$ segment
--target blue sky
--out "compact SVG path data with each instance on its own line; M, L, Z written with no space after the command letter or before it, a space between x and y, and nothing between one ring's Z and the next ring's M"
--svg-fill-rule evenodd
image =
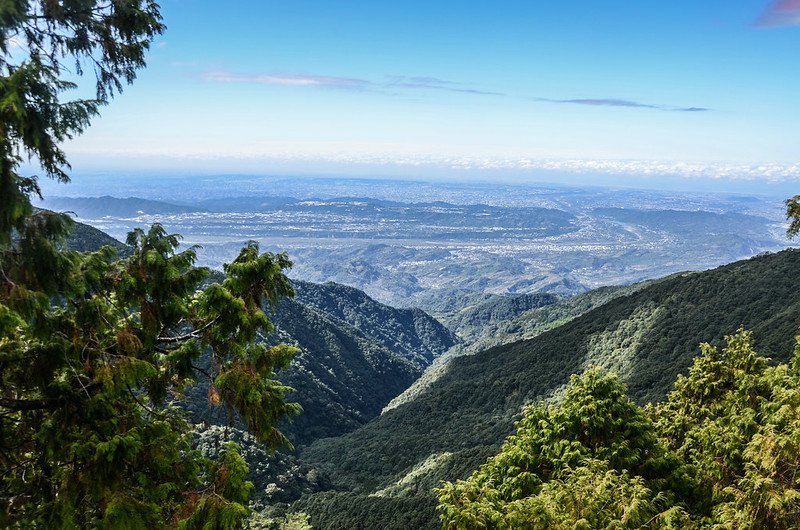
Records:
M337 173L380 172L380 168L416 176L429 172L501 170L531 175L543 169L573 172L651 174L800 181L800 111L797 58L800 47L800 0L705 0L697 2L565 1L367 1L307 0L214 2L206 0L162 0L166 31L150 52L148 65L134 85L108 106L85 134L67 146L77 170L125 169L227 172L286 172Z

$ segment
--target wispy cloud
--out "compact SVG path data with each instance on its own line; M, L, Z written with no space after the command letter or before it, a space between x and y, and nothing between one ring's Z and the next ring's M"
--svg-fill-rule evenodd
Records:
M505 96L506 94L500 92L481 90L465 86L461 84L433 77L418 77L392 76L384 85L388 87L411 89L427 89L481 95Z
M413 76L392 76L383 81L378 82L365 79L324 75L287 73L271 73L253 74L234 72L226 70L212 70L200 73L201 78L208 81L228 83L252 83L268 85L355 90L391 91L406 90L434 90L479 95L503 96L503 93L476 89L466 85L433 77Z
M774 0L754 23L755 27L770 27L793 26L800 25L800 0Z
M349 77L326 75L291 73L245 73L226 70L209 70L201 73L200 78L207 81L222 83L245 83L291 87L329 89L356 91L368 91L390 95L426 91L440 91L481 96L508 97L507 93L482 89L462 83L429 76L390 76L380 81ZM536 101L552 103L595 106L639 108L667 111L694 112L702 112L711 110L705 107L694 106L690 107L680 107L645 103L617 98L578 98L572 99L532 98Z
M568 103L593 106L631 107L642 108L660 108L655 105L641 103L633 101L613 98L602 98L600 99L560 99L562 100L545 99L545 101L560 103Z
M329 161L334 161L350 165L355 164L410 166L416 167L431 166L457 170L473 171L490 171L494 170L519 172L536 171L548 171L578 174L615 175L627 175L639 177L672 177L755 181L762 180L774 183L783 182L800 182L800 163L763 163L757 164L735 163L716 163L646 160L616 160L520 158L474 157L453 156L455 157L415 155L405 157L394 155L343 155L325 157Z
M593 98L571 99L536 98L536 101L564 104L573 104L591 106L623 107L653 109L667 111L692 112L702 112L711 110L705 107L681 107L644 103L630 100L615 98Z
M251 83L269 85L328 88L356 90L367 88L373 84L368 81L362 79L343 77L318 75L277 73L259 74L250 74L233 72L225 70L213 70L200 73L203 80L226 83Z

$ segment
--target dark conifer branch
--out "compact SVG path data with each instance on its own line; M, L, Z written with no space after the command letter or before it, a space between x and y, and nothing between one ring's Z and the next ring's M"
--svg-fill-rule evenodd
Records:
M0 406L9 410L21 412L22 411L47 410L53 410L59 406L58 400L32 399L17 399L1 398L0 396Z

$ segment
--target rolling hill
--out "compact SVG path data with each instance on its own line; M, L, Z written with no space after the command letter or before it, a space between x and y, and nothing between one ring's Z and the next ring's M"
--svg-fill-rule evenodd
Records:
M128 245L89 225L76 222L72 232L67 240L66 245L67 249L83 252L94 251L104 246L110 246L116 249L120 257L124 257L128 255L130 251Z

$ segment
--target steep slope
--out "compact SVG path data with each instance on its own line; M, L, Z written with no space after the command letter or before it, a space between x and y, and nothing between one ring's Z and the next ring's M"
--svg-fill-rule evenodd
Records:
M433 360L455 343L455 337L433 318L418 310L396 309L377 303L359 290L335 284L318 285L306 282L296 282L297 298L283 301L270 315L277 331L265 339L270 343L285 343L297 346L300 350L289 369L277 375L278 379L297 390L287 398L299 402L305 410L291 422L280 427L296 445L304 445L320 438L336 436L349 432L377 416L388 402L410 386ZM190 408L198 417L221 425L229 422L225 411L211 407L207 403L207 382L202 382L189 390Z
M128 255L130 251L128 246L107 234L91 226L82 223L76 222L72 232L68 238L66 243L67 249L83 252L95 251L104 246L110 246L116 249L120 257L124 257Z
M613 300L557 328L531 339L455 358L434 385L418 397L378 417L364 427L339 438L318 441L300 454L303 460L327 472L352 493L326 493L304 498L299 505L313 514L316 528L344 528L356 524L358 514L367 509L383 528L397 528L390 513L401 505L430 528L437 527L429 490L441 479L462 478L496 450L511 430L524 405L538 399L557 399L570 375L594 364L620 373L639 403L663 398L678 374L688 368L702 341L716 343L741 325L754 332L760 352L784 361L790 356L800 320L800 299L796 296L800 267L800 250L790 250L738 262L709 271L675 276Z
M492 347L532 338L548 330L559 326L583 314L616 298L633 293L655 283L667 280L670 276L662 279L644 281L630 285L601 287L585 293L558 299L554 302L536 307L504 319L487 319L484 324L475 323L470 329L466 339L449 351L448 355L464 353L475 353ZM439 317L447 325L452 325L447 318ZM545 294L527 296L550 296Z
M441 322L467 342L472 342L484 333L487 325L508 321L531 310L547 306L559 302L559 297L550 293L535 293L531 294L524 294L500 296L495 295L476 303L458 307L456 311L444 312L436 315Z
M449 363L458 356L476 353L497 346L532 338L572 320L594 308L598 307L615 298L632 293L660 280L652 280L628 286L618 286L604 287L579 295L563 298L551 303L525 311L515 316L504 319L492 318L496 311L488 312L484 309L498 305L503 308L508 306L500 300L505 297L498 296L469 307L450 316L438 316L441 320L461 331L467 338L437 358L411 386L391 401L384 411L394 408L414 399L435 384L436 380L447 372ZM547 293L537 295L521 295L538 301L542 300L547 301L553 300ZM467 320L464 316L468 316L470 324L459 328L457 322ZM453 319L459 319L454 325ZM516 303L513 307L519 307Z
M298 443L306 443L319 438L334 436L353 430L379 414L382 407L411 384L424 368L419 367L353 326L326 313L294 301L287 301L282 303L273 318L278 330L271 340L293 344L302 349L288 371L277 377L297 390L291 397L303 405L303 413L294 420L293 424L284 427L291 439Z
M343 321L383 344L388 349L400 355L418 368L424 369L437 357L446 351L456 343L457 339L451 331L422 310L416 309L399 309L377 302L358 289L330 282L321 285L302 281L295 281L296 301Z

